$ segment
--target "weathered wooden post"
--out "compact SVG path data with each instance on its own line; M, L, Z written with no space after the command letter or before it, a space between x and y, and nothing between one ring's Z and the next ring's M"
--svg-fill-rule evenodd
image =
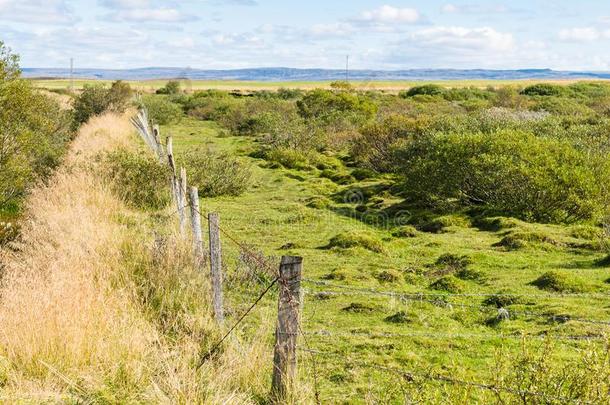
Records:
M202 232L199 201L198 191L197 187L191 187L189 195L191 219L191 223L193 238L193 250L196 266L198 267L202 266L205 261Z
M178 208L180 224L180 233L183 237L185 234L187 219L186 213L187 203L187 176L185 168L181 168L180 173L180 177L178 181L178 190L179 188L178 197L179 204Z
M154 125L153 128L153 135L156 147L156 152L161 162L163 161L164 157L164 152L162 144L161 145L160 130L159 125Z
M275 338L274 360L272 384L272 399L277 402L284 402L289 391L292 387L296 373L297 363L296 349L300 318L299 314L300 308L300 285L303 259L299 257L285 256L281 259L279 279L280 290L278 304L278 315Z
M172 198L176 204L176 205L179 210L179 191L177 183L176 170L176 166L173 151L173 140L171 136L166 138L166 146L168 162L167 162L170 169L170 176L171 174L170 183L172 195Z
M210 268L211 272L212 294L214 314L215 318L218 323L223 323L224 319L223 306L222 281L222 256L220 236L220 218L218 213L211 213L208 215L209 231Z

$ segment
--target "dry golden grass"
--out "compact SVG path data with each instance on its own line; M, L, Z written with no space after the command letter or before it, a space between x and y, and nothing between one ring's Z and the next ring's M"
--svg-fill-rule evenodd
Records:
M163 249L154 244L153 232L144 214L131 211L110 190L96 171L94 159L97 154L120 147L132 147L135 139L127 118L107 113L82 127L62 167L48 184L33 191L28 202L22 238L18 244L1 253L0 260L4 267L0 290L0 402L58 402L71 401L122 403L251 403L267 394L270 373L271 348L262 343L272 330L272 316L260 326L260 336L252 337L251 343L238 344L236 339L231 340L220 357L196 370L197 359L222 333L213 321L205 301L207 281L200 270L192 268L189 243L166 232L166 245L176 243L176 249Z

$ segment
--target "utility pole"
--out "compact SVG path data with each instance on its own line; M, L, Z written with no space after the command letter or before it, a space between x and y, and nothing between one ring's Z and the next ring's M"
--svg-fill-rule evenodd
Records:
M74 70L74 58L71 58L70 61L70 92L72 93L74 90L74 76L73 78Z
M346 58L346 82L349 83L349 55L347 55Z

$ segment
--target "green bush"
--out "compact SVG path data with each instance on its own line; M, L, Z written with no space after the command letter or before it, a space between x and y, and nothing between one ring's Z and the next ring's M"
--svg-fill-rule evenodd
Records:
M543 83L539 84L532 85L527 87L522 90L521 94L531 96L560 96L565 92L565 88L561 86L547 83Z
M167 82L165 86L161 88L156 91L156 94L165 95L175 95L180 93L180 82L176 80L171 80Z
M327 90L317 89L308 93L300 100L297 103L300 115L305 118L319 118L336 112L345 113L356 113L368 118L372 117L377 111L377 105L365 96L350 92L343 91L335 92Z
M418 96L422 95L431 96L438 96L443 95L446 89L440 85L430 84L426 84L419 86L415 86L411 88L407 91L400 94L400 96L404 98Z
M399 172L404 178L405 191L430 204L446 204L453 201L466 205L483 207L487 210L531 221L548 222L569 222L599 218L607 207L610 196L605 185L610 181L610 165L606 159L589 154L575 148L567 141L543 138L519 131L501 131L493 134L441 134L424 137L403 147L398 154Z
M142 104L148 111L149 117L152 122L159 125L166 125L176 123L180 121L184 114L180 105L173 102L168 98L164 96L152 95L142 97Z
M18 214L21 202L31 184L37 181L47 178L59 163L73 134L70 127L71 119L70 113L62 109L57 101L42 94L31 86L30 82L20 79L19 60L0 40L0 218L13 216Z
M179 156L177 160L180 165L186 167L191 185L198 187L200 196L211 197L227 195L232 196L236 196L241 194L246 191L251 183L252 172L249 166L227 154L217 152L207 149L192 149Z
M87 121L92 117L103 113L107 111L111 111L120 113L124 112L131 97L131 89L129 85L121 81L116 81L108 88L101 84L91 85L86 85L81 93L75 98L73 103L74 117L74 125L75 127Z
M166 166L162 164L148 153L136 153L123 149L108 153L101 158L103 175L108 178L113 186L113 191L131 206L142 209L151 209L155 210L165 208L170 201L169 180L170 174Z

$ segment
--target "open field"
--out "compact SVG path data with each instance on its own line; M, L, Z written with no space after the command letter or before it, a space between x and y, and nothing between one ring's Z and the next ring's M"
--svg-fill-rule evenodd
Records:
M360 90L378 90L392 92L396 92L426 83L438 84L449 88L470 87L484 88L489 86L494 87L512 85L523 87L533 83L551 83L567 85L580 81L578 80L449 80L445 81L351 81L353 87ZM245 91L268 90L276 90L282 88L296 88L301 89L330 88L331 82L301 82L297 81L283 82L256 82L223 80L211 81L188 80L190 81L182 81L182 86L187 92L194 91L212 89L229 91L238 90ZM29 79L37 87L52 90L70 89L71 81L66 79ZM126 81L135 89L145 92L153 92L167 84L168 80L146 80L144 81ZM86 85L98 83L110 85L113 81L89 79L91 80L74 79L74 89L81 89Z
M607 319L610 306L610 298L596 295L579 297L544 292L529 284L547 271L566 271L602 287L609 274L608 269L594 264L604 256L595 251L549 245L510 251L494 246L510 229L483 230L465 221L439 234L419 232L413 237L392 237L393 226L368 224L357 214L357 205L368 204L368 199L352 201L354 190L366 196L371 191L387 190L384 180L359 182L342 186L320 176L320 172L268 168L264 161L247 157L256 148L252 138L227 136L214 123L186 119L178 125L162 126L162 133L174 135L177 157L188 150L201 147L227 152L253 165L255 175L251 190L239 197L203 198L200 203L205 210L220 212L223 226L251 248L274 257L289 254L304 256L304 277L330 285L303 284L306 290L303 321L308 346L317 351L339 354L339 358L321 356L316 359L317 376L323 402L341 403L345 401L393 403L416 386L391 373L359 366L361 362L418 371L432 369L457 378L476 381L494 380L494 370L501 362L518 357L524 346L542 350L545 334L554 348L553 361L563 364L574 362L592 346L603 345L600 341L561 340L561 336L604 336L609 326L575 322L552 321L553 315L570 314L573 318ZM442 255L447 253L472 258L471 270L486 275L484 280L466 282L463 292L474 296L447 296L447 304L414 300L355 293L358 289L407 293L435 293L428 289L425 274ZM325 249L335 235L354 230L368 232L382 243L384 253L376 253L361 247L346 249ZM485 294L503 292L526 296L509 310L515 312L514 319L493 326L497 308L484 304ZM518 227L544 233L577 245L586 241L572 238L570 227L519 223ZM236 263L241 251L229 241L224 241L228 273L241 272ZM305 352L300 360L301 378L313 385L312 359ZM424 384L430 402L442 402L442 384ZM476 390L462 393L468 401L488 402L494 396ZM319 197L334 201L326 209L309 208L308 202ZM386 204L396 203L401 199L386 195ZM601 294L610 293L610 285L596 291ZM276 302L271 298L266 304L272 309ZM255 315L249 322L255 326L259 321ZM519 311L538 315L518 315Z

